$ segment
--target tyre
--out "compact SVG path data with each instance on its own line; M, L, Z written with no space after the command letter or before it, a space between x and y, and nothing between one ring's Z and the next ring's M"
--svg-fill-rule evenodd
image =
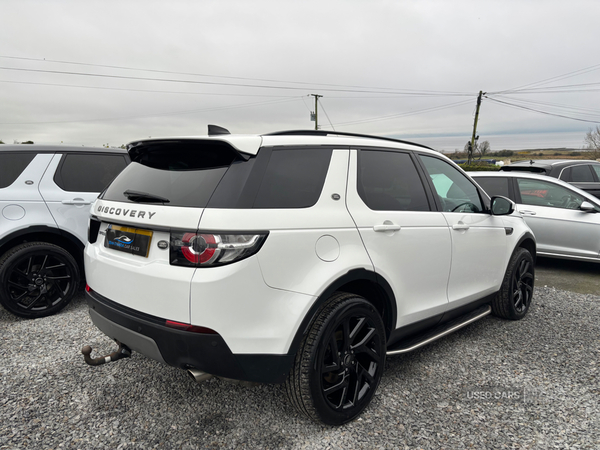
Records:
M340 425L354 419L367 407L376 391L384 368L386 352L386 338L382 319L374 306L361 297L345 293L336 293L320 310L301 343L291 372L286 381L286 392L290 400L299 411L315 421L331 425Z
M58 246L42 242L33 242L19 245L11 249L0 258L0 303L9 311L18 316L28 318L37 318L54 314L66 306L71 300L76 292L79 283L80 273L78 265L70 253Z
M502 283L501 289L492 302L492 310L495 315L502 318L514 320L522 319L526 314L530 307L533 295L534 283L534 264L533 259L529 251L523 248L518 248L512 256Z

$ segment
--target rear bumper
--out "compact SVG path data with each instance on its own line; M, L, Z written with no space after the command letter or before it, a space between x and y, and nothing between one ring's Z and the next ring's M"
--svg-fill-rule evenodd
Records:
M293 355L281 354L234 354L219 334L206 334L176 330L164 325L164 320L122 306L91 290L86 294L91 318L94 324L108 336L126 345L133 350L158 361L183 369L194 368L213 375L240 380L267 383L281 383L285 380L293 362Z

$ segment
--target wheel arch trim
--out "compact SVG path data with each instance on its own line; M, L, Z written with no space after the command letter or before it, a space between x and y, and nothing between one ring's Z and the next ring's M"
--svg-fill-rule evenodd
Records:
M387 313L386 317L382 317L388 339L395 326L397 314L396 300L392 288L386 280L375 272L363 268L351 270L337 279L324 290L310 308L298 328L288 351L288 355L292 355L296 353L300 346L301 340L308 331L318 312L334 292L338 291L342 287L351 283L369 282L374 287L379 288L380 292L379 300L383 302L382 306ZM378 309L373 299L365 299L373 304Z
M0 239L0 254L4 253L8 250L7 246L12 242L16 240L15 244L10 246L11 247L23 242L24 238L29 237L31 242L38 241L47 242L42 238L36 238L36 235L45 234L53 235L66 240L82 253L85 245L76 237L70 233L59 229L50 227L43 225L36 225L17 230L5 236ZM81 260L81 255L73 255L77 260Z

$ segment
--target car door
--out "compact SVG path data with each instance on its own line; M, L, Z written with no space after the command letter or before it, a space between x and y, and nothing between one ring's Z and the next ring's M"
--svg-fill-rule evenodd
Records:
M59 228L67 231L77 236L84 244L87 239L87 229L90 211L90 206L96 199L99 194L127 164L124 154L96 153L77 153L55 154L40 183L40 192L52 214Z
M452 238L452 261L451 272L448 284L448 297L452 307L459 306L493 293L499 289L504 276L509 255L507 255L507 231L502 218L491 215L485 206L482 194L473 182L457 168L441 158L420 153L419 157L437 195L439 205Z
M425 187L410 152L379 150L351 150L347 205L348 209L356 225L376 272L390 284L396 297L397 307L397 328L443 313L448 308L447 289L451 260L451 238L444 216L434 208L431 196L427 195Z
M580 209L581 203L588 199L565 186L549 181L526 178L516 178L517 188L516 198L519 210L536 236L538 253L553 256L561 255L591 258L598 258L600 251L600 215L596 213L585 212Z

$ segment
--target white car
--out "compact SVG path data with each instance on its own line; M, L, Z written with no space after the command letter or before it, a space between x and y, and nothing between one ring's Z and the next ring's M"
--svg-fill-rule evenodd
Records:
M209 127L208 137L152 139L133 142L127 146L132 162L95 202L85 254L88 299L91 318L99 329L122 344L160 362L188 370L195 379L205 379L211 375L254 382L285 383L291 403L313 420L336 425L352 420L364 410L375 393L383 371L386 355L406 353L488 314L519 320L527 313L533 296L535 239L509 199L498 197L491 199L464 172L444 156L424 146L389 139L320 131L297 131L238 137L219 127Z
M91 205L98 195L129 162L128 153L122 149L91 148L70 146L22 145L0 145L0 303L13 314L27 318L36 318L56 313L69 303L77 289L83 269L83 249L87 240L87 231Z
M537 241L537 251L539 256L595 262L600 262L600 200L591 194L563 181L547 176L518 171L512 172L473 172L469 174L491 195L503 195L511 199L517 204L517 208L534 233Z

